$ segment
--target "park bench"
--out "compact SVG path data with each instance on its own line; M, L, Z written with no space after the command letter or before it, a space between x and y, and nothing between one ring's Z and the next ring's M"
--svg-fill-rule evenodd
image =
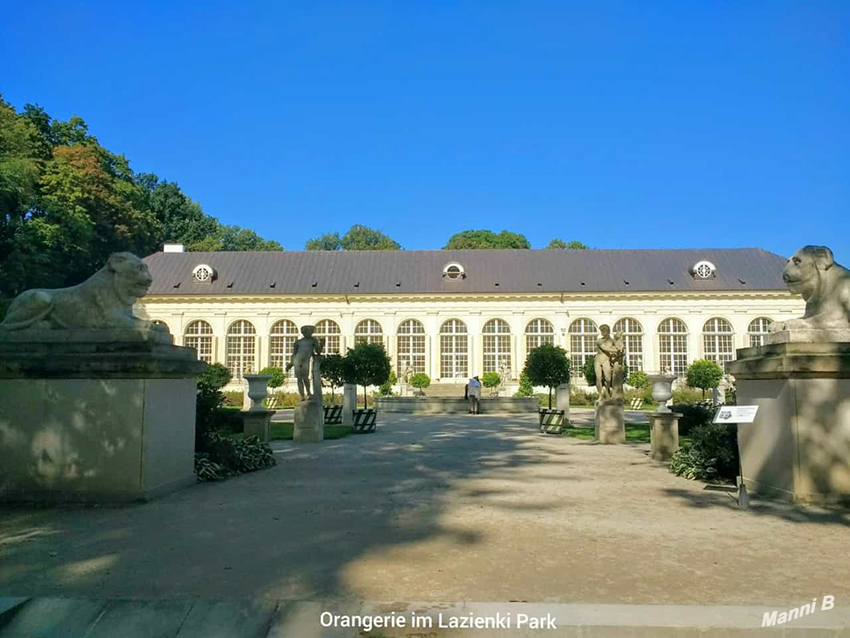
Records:
M337 425L342 423L342 412L343 406L339 405L332 405L328 406L324 406L324 425Z
M353 427L355 433L363 433L374 432L376 429L376 424L377 410L371 408L367 409L357 409L353 410Z

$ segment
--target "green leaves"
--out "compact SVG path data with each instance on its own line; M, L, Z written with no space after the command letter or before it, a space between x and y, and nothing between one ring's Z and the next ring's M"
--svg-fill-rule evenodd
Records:
M531 350L528 355L524 368L523 373L531 386L546 386L552 389L561 384L568 383L570 379L570 360L563 348L549 344L543 344Z
M327 251L350 250L401 250L400 244L379 231L363 225L353 225L345 235L340 237L338 233L330 233L306 241L305 249L310 251L321 250Z
M548 249L582 250L589 249L587 245L579 241L575 240L568 242L555 238L545 247Z
M716 388L719 384L723 377L724 373L723 369L716 363L710 360L696 360L686 369L686 381L689 387L702 389L704 396L706 390Z
M489 230L467 230L453 235L443 249L530 249L530 243L524 235L504 230L497 234Z

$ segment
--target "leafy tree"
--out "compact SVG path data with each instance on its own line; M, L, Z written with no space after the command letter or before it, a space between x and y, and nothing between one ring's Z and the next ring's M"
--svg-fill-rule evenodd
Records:
M270 366L262 369L259 374L262 375L269 375L272 377L267 384L269 388L277 388L283 385L285 378L285 373L282 368L274 366Z
M363 225L355 224L340 238L339 233L330 233L308 240L305 246L306 250L325 250L330 251L345 250L349 251L356 250L400 250L401 246L382 232Z
M501 382L501 377L498 373L494 372L490 372L483 374L481 379L484 387L489 388L495 388L499 386Z
M390 396L392 393L392 386L399 382L395 371L391 371L388 380L383 384L379 388L379 394L382 396Z
M196 450L203 449L207 444L210 436L219 424L218 414L224 403L225 398L221 390L231 379L230 370L221 364L211 364L198 376L197 385L196 408L195 445Z
M645 388L651 384L647 376L643 371L638 370L628 375L627 382L632 387L640 389Z
M575 240L568 242L556 238L552 240L546 248L549 249L557 249L580 250L590 249L587 245L579 241Z
M345 356L346 376L350 378L352 382L363 386L364 394L364 408L367 407L367 397L366 390L367 386L379 386L385 383L389 378L392 370L390 360L382 344L361 342L347 352Z
M331 388L332 396L332 402L335 402L336 393L336 389L341 387L346 383L352 382L349 375L344 357L338 354L331 354L325 356L321 364L321 376L324 383Z
M723 369L716 363L710 360L697 360L687 367L686 374L686 382L690 387L702 389L703 397L705 399L706 390L716 388L719 384L723 377L724 373Z
M412 375L410 379L410 385L417 389L421 391L430 386L431 381L429 376L424 373L417 373Z
M520 397L530 397L534 395L533 386L530 381L524 369L520 374L519 381L519 385L518 390L515 394L515 396Z
M595 369L595 355L587 358L582 368L582 373L588 385L595 387L597 382L597 379Z
M549 410L552 406L552 390L560 384L568 383L570 379L570 360L563 348L549 344L543 344L531 350L528 355L523 371L532 386L549 386Z
M489 230L467 230L454 234L443 249L527 249L531 247L529 242L525 236L504 230L497 234Z
M198 377L198 387L206 387L219 390L230 382L231 378L231 374L229 369L221 363L214 363L208 365L206 369Z

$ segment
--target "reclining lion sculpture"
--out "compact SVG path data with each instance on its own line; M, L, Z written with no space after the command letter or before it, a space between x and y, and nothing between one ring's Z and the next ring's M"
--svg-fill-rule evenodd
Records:
M72 287L57 289L33 289L23 292L12 301L5 318L0 325L0 330L51 329L106 329L113 328L154 329L162 330L162 327L134 316L132 310L133 303L146 293L152 282L152 278L146 264L131 252L112 253L104 267L82 283Z
M833 329L850 329L850 271L835 262L832 251L828 247L808 245L798 250L788 261L784 270L783 279L790 291L801 295L806 302L804 317L775 323L771 327L772 331L790 330Z

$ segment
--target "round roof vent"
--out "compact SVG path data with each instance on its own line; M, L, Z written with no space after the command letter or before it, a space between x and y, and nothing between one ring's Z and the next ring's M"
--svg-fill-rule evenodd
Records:
M452 280L459 280L466 277L465 272L462 265L456 262L450 262L443 267L443 277Z
M703 260L696 263L692 268L692 272L695 277L703 279L708 279L714 276L716 269L714 264L706 260Z
M206 264L198 264L193 270L193 277L196 282L203 283L209 283L215 278L215 272L213 268Z

